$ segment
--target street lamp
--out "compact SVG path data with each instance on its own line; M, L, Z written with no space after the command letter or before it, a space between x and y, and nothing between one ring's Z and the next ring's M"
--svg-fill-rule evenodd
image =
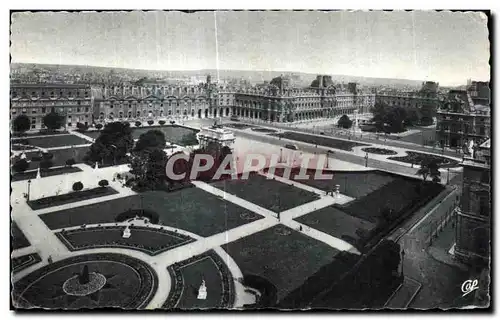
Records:
M30 179L26 182L28 183L27 196L27 201L31 200L30 199L30 189L31 181Z
M368 152L366 152L365 155L365 167L367 167L368 163Z
M280 157L279 162L282 163L283 162L282 157L283 148L280 148Z
M449 180L450 176L449 178L450 174L450 168L447 168L447 185L449 184L450 178Z

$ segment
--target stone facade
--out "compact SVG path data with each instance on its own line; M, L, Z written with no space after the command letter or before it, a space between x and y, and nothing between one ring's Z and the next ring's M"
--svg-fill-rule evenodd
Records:
M23 113L31 119L31 129L39 129L43 128L43 117L53 110L59 114L65 117L65 122L68 127L75 126L79 122L90 125L93 121L93 97L91 87L87 85L59 84L12 84L10 95L10 110L11 120Z

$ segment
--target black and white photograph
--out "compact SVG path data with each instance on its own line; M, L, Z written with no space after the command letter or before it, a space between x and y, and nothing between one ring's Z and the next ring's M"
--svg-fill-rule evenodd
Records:
M117 10L11 10L9 14L9 107L10 233L10 309L15 311L48 310L206 311L311 310L488 310L492 303L492 115L490 11L450 10Z

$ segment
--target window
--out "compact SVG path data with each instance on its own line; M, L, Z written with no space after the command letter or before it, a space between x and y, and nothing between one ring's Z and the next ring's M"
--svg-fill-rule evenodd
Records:
M12 115L16 115L17 111L15 110L13 110L12 113Z
M45 97L45 93L46 92L42 91L42 96Z
M89 111L89 107L85 107L85 112L88 112Z
M80 111L81 113L81 108L79 106L77 109L78 114Z
M35 97L36 95L37 94L33 91L31 94L32 97Z
M68 97L71 97L72 95L71 91L68 91Z
M37 110L36 109L32 109L32 114L36 114L37 112Z

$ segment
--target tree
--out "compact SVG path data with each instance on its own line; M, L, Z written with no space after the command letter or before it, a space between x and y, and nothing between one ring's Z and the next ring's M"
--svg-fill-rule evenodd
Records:
M78 181L79 182L75 182L72 186L73 191L80 191L82 190L84 186L82 182Z
M104 179L102 181L101 179L98 183L99 186L104 188L105 187L109 185L109 184L108 180Z
M170 122L171 125L175 124L175 122L176 121L172 120Z
M147 122L149 126L150 124L150 126L154 124L154 121L153 120L148 120Z
M421 117L420 121L422 125L430 125L434 123L433 117L435 116L436 112L436 106L432 104L426 103L420 108Z
M23 114L21 114L14 119L12 125L12 130L17 133L23 133L28 130L29 130L31 125L29 117Z
M67 167L71 167L76 164L76 163L75 159L71 158L69 159L67 159L65 163Z
M87 131L88 129L88 125L87 125L83 123L77 122L77 126L76 124L78 131L83 132Z
M51 111L51 112L44 116L43 119L43 123L49 130L53 131L59 129L63 126L64 126L64 117L60 115L54 111Z
M103 128L103 125L99 123L95 125L95 127L98 131L99 130Z
M181 139L180 145L181 144L185 146L194 145L200 144L199 143L195 132L191 132L189 133L184 135Z
M390 109L390 110L386 115L385 121L388 125L388 131L392 133L393 132L401 132L405 131L405 127L404 122L406 120L407 116L406 111L404 108L400 107L394 107Z
M29 168L29 164L27 160L25 159L21 159L17 161L13 164L13 170L16 172L20 173L25 171Z
M413 126L419 123L420 122L420 118L419 114L418 109L414 107L411 107L407 109L407 113L405 121L405 125L409 126Z
M54 156L52 153L47 152L43 152L42 155L43 159L48 160L52 160Z
M156 148L148 148L133 153L130 163L130 173L135 176L135 184L134 189L138 191L154 190L162 188L167 180L165 169L168 158L161 148Z
M352 120L346 115L342 115L337 124L337 126L342 128L347 129L351 128L352 124Z
M159 130L150 130L145 133L141 134L138 140L135 145L134 152L138 152L142 151L146 149L159 149L163 150L165 148L166 142L165 136L163 132Z
M427 177L435 178L439 178L440 174L438 160L432 159L424 159L421 163L419 170L416 173L416 175L420 175L422 176L424 181L426 181Z
M383 130L386 117L388 110L389 107L385 104L380 102L376 102L374 106L372 107L370 111L371 111L373 115L372 122L374 122L378 130Z
M160 121L158 122L161 126L165 125L166 121L162 120L158 120Z
M39 166L42 171L47 171L53 166L53 162L49 159L44 159L40 162Z
M142 125L141 121L136 121L135 124L136 127L138 127Z
M116 164L117 161L122 161L132 149L134 143L132 135L132 130L128 122L112 122L105 125L99 136L91 146L86 156L86 161L94 162L98 162L102 164Z

